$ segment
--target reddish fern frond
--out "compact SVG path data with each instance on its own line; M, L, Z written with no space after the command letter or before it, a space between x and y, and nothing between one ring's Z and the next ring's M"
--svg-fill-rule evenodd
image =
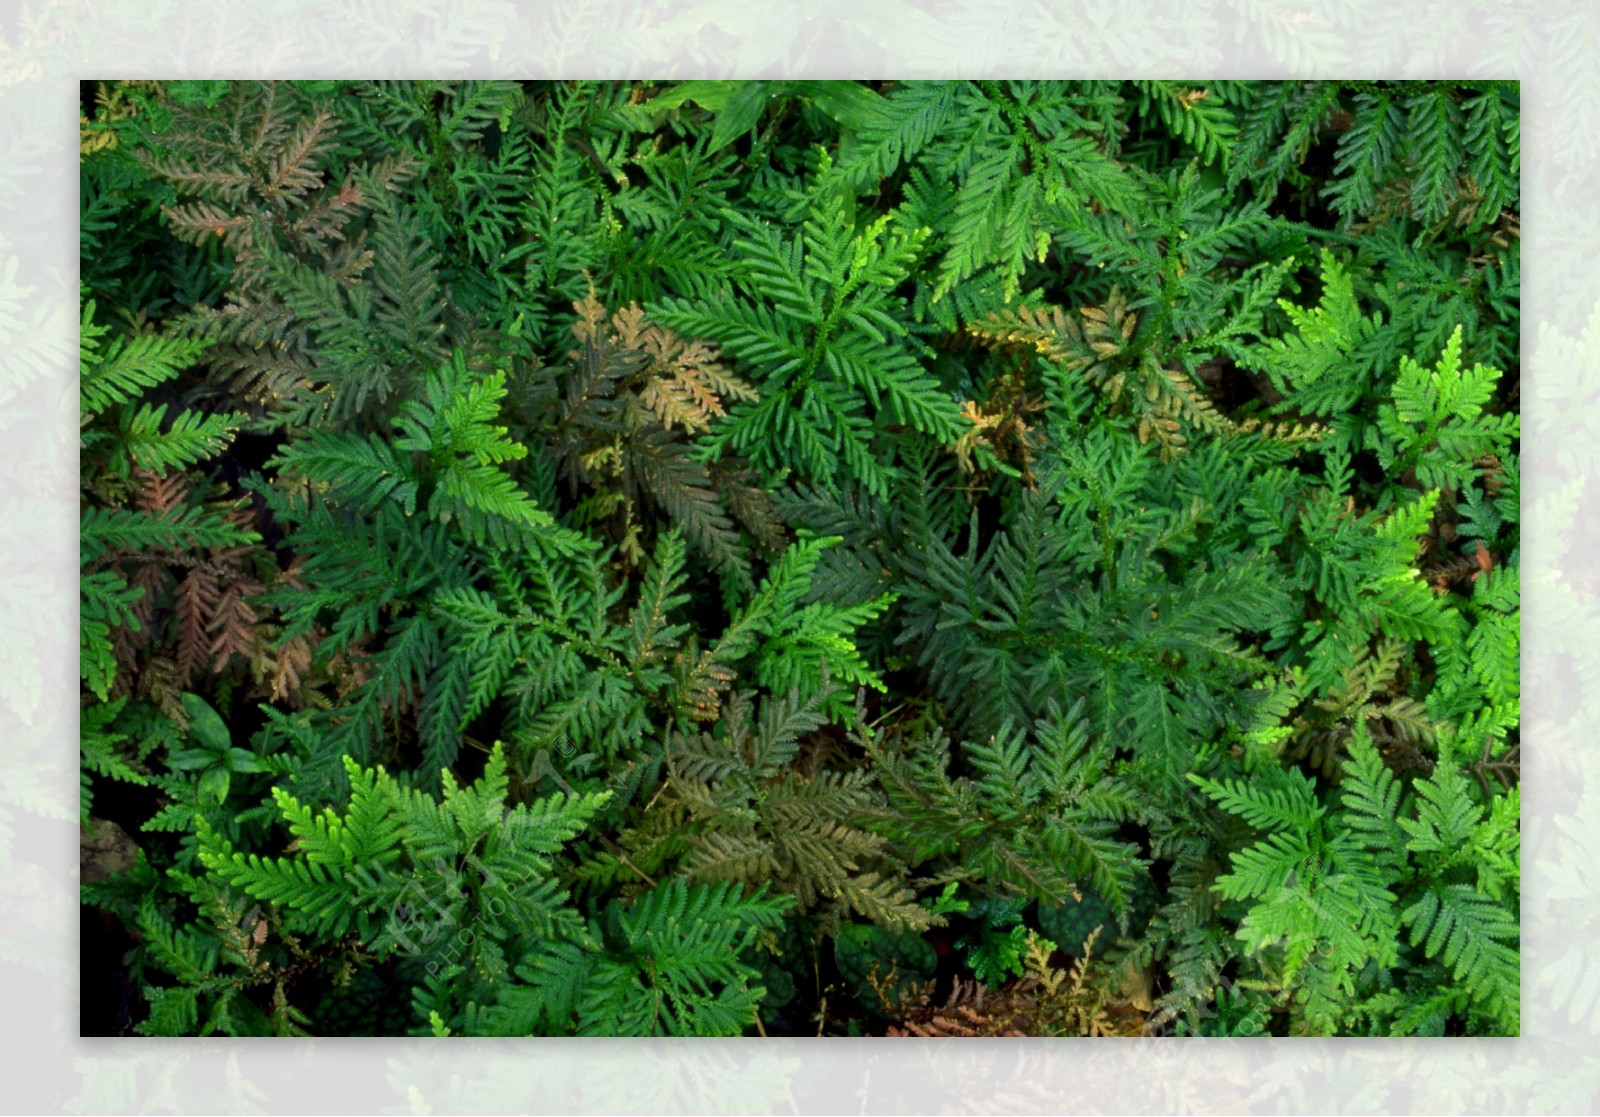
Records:
M324 174L313 165L315 160L333 150L336 145L335 118L325 110L320 110L312 117L298 122L283 149L267 158L268 175L264 184L265 191L269 196L282 199L311 190L322 184Z
M245 598L260 593L264 587L252 580L239 579L228 586L220 596L207 627L210 642L208 646L213 672L222 674L234 654L240 655L253 664L259 655L259 646L256 629L258 617Z
M1182 368L1165 366L1151 347L1133 342L1140 322L1120 288L1114 287L1105 305L1080 307L1075 318L1056 307L1007 309L992 313L969 329L974 337L999 345L1030 345L1049 361L1066 370L1080 373L1114 404L1120 404L1138 416L1136 431L1141 443L1155 441L1163 460L1171 462L1186 452L1188 439L1182 430L1185 424L1213 434L1231 432L1233 428Z
M291 225L292 233L303 243L323 249L331 243L346 240L345 226L363 210L363 193L348 175L338 191L324 192L299 215ZM370 252L365 257L370 263Z
M282 642L272 656L271 665L271 701L288 701L297 708L304 705L303 685L311 666L312 642L309 634L301 633Z
M228 249L236 254L246 252L253 244L253 232L250 218L229 211L209 202L203 201L162 207L175 236L188 243L203 246L211 239L220 238Z
M188 477L180 471L173 471L165 475L160 475L136 466L133 473L140 486L136 499L139 509L154 517L163 518L173 513L185 504L188 494Z
M884 1005L903 1016L899 1024L888 1029L887 1036L1081 1036L1144 1035L1144 1012L1136 1009L1124 989L1121 1003L1110 1004L1113 994L1107 983L1109 976L1092 968L1093 945L1100 932L1096 930L1087 938L1083 955L1064 971L1052 963L1054 944L1030 932L1024 962L1026 975L993 988L975 981L956 980L943 1005L932 1005L924 990L912 1004Z
M208 627L222 597L215 570L207 564L195 564L178 585L174 602L174 615L176 623L176 647L173 663L176 685L180 690L185 688L209 660L211 647Z
M246 171L236 166L227 169L214 167L201 169L170 162L154 162L151 166L160 176L191 193L226 203L239 204L245 201L254 182L253 177Z
M611 328L621 346L643 356L645 381L637 387L638 402L668 430L676 423L691 433L708 429L711 418L726 415L724 400L755 401L757 392L718 364L715 348L704 341L687 341L672 331L646 322L636 303L612 315Z
M1008 998L996 996L994 991L980 983L956 978L944 1004L936 1007L929 1005L927 991L923 990L917 998L921 1005L911 1007L899 1025L892 1026L884 1033L889 1037L1023 1037L1029 1033L1015 1025L1013 1007L1007 1003Z
M974 1008L962 1005L947 1013L936 1013L923 1020L907 1020L903 1028L891 1026L885 1034L889 1037L901 1037L914 1036L924 1038L969 1037L1025 1037L1027 1033L985 1016Z

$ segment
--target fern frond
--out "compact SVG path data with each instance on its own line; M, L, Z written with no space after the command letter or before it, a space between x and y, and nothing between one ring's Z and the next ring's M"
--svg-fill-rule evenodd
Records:
M115 404L132 402L148 390L176 377L194 364L210 346L211 341L146 334L128 338L114 337L102 347L99 339L107 331L94 325L95 302L85 300L80 329L80 404L85 420L101 414Z
M1509 1035L1519 1032L1520 965L1516 946L1519 930L1515 916L1500 903L1475 891L1469 884L1436 884L1400 914L1403 923L1410 927L1410 942L1423 947L1429 957L1441 960L1476 1001L1482 1001Z

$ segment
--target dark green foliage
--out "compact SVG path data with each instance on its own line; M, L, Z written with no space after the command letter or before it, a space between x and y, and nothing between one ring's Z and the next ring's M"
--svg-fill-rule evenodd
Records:
M841 975L853 989L874 991L863 999L866 1008L880 1011L892 1007L913 990L917 984L929 982L934 978L938 960L936 951L924 938L905 932L891 932L876 926L852 924L842 927L833 939L834 958Z
M1514 1035L1519 1029L1519 99L1508 82L794 81L105 82L82 139L82 823L134 836L133 868L82 889L126 933L140 1034L688 1035L893 1034Z
M502 989L500 1005L482 1017L484 1033L522 1035L550 1030L582 1035L734 1035L752 1023L765 989L752 983L758 974L743 958L756 943L760 932L778 927L788 902L756 894L745 897L735 885L689 885L674 879L628 905L615 900L589 928L589 938L566 944L548 944L520 967L517 975L528 983Z
M729 209L723 216L733 232L731 273L736 293L712 301L664 300L654 313L679 331L717 341L727 354L752 368L760 398L741 404L705 445L712 454L745 454L770 477L794 467L813 481L832 477L842 470L876 495L885 495L894 467L873 449L874 432L893 422L949 443L959 435L959 408L922 367L928 348L915 338L903 299L892 294L924 252L924 233L885 217L855 229L843 192L817 185L804 200L807 218L793 236L783 237L767 223Z
M849 912L890 929L924 930L932 920L917 903L883 838L861 825L881 802L868 772L828 770L820 757L802 759L800 737L824 724L818 711L823 693L801 705L796 689L786 701L769 700L754 720L746 695L732 697L716 732L674 737L666 752L667 781L662 793L621 843L633 860L600 859L613 873L630 864L654 872L675 861L690 881L768 882L794 897L802 910L824 906L835 919Z
M1025 735L1006 722L983 744L968 743L962 750L976 777L950 778L950 745L937 734L897 749L873 739L862 742L881 772L889 809L881 823L913 866L932 860L942 867L941 877L965 877L1049 904L1059 904L1073 894L1075 879L1090 880L1118 911L1125 913L1135 877L1143 868L1134 849L1114 836L1117 823L1135 816L1139 798L1132 787L1107 773L1109 756L1103 747L1089 748L1087 724L1071 715L1054 714Z

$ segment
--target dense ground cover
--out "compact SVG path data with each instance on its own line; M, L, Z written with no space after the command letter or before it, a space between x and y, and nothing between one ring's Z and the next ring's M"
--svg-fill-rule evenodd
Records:
M86 88L82 137L82 722L86 1034L1516 1034L1518 1030L1518 92L1514 83L768 82L97 83Z

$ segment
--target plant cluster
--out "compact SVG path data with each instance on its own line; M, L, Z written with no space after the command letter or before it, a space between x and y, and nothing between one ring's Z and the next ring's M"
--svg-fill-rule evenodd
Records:
M117 952L126 994L85 990L84 1031L152 1034L499 1035L1034 1034L1516 1035L1519 1030L1518 88L1499 82L124 82L86 85L81 168L82 817L86 833L131 852L83 882L87 951Z

